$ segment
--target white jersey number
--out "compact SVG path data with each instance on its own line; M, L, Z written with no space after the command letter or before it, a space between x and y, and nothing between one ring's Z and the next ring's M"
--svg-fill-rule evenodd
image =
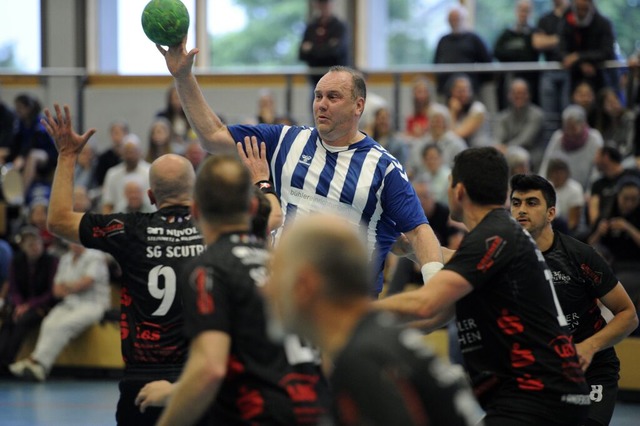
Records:
M168 266L158 265L149 272L148 283L149 292L154 299L162 300L159 306L152 314L152 316L164 316L169 310L175 298L176 292L176 275L173 269ZM161 289L160 285L161 278L162 276L164 285Z

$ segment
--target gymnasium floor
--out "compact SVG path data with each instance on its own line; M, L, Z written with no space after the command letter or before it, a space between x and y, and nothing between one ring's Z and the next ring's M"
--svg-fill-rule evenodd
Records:
M118 396L117 381L112 379L102 380L68 380L55 378L45 383L34 383L14 381L0 378L0 426L33 426L37 425L56 426L79 425L88 426L110 426L115 424L114 415L115 407ZM611 426L638 426L640 417L640 404L624 403L620 402L617 406Z

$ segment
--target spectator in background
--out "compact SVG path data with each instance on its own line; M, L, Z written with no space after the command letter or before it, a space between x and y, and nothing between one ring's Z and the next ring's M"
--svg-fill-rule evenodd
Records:
M54 249L55 237L52 233L50 233L47 227L48 201L48 198L46 199L37 199L28 207L26 224L35 228L38 232L44 246L45 250Z
M594 164L601 176L593 184L590 188L591 192L588 204L588 220L589 225L594 225L599 218L611 209L614 202L618 184L621 179L627 176L635 176L640 178L640 173L635 169L626 169L622 164L622 156L618 149L612 146L606 145L598 150L594 158Z
M640 308L640 261L640 203L640 178L633 176L626 176L619 181L616 188L615 201L609 210L598 219L588 240L589 244L597 247L610 262L616 274L634 303L636 309Z
M191 141L187 144L186 150L184 156L190 161L196 171L200 165L207 155L206 151L202 147L199 141L195 140Z
M362 114L359 124L359 130L363 131L364 133L371 134L374 121L375 112L381 108L390 108L389 102L384 97L367 87L365 107ZM368 74L363 72L362 75L366 82L369 78ZM286 125L290 123L282 123Z
M444 35L439 41L436 48L434 59L434 64L460 64L487 63L492 61L491 55L484 41L475 33L469 30L467 26L467 14L466 9L462 6L455 6L449 12L448 17L448 21L451 28L451 33ZM445 98L452 74L441 73L437 75L437 93ZM482 77L474 74L469 77L474 92L479 92L481 85L484 81Z
M187 119L175 87L171 86L167 91L166 104L165 108L157 113L155 117L162 117L168 120L170 124L173 145L175 153L182 154L187 140L195 138L191 131L190 125Z
M39 324L54 304L54 300L52 292L54 278L58 263L58 259L46 252L39 232L36 228L28 226L21 229L18 238L19 251L15 254L11 264L9 276L9 293L8 302L10 306L10 312L0 328L0 365L6 367L13 362L28 332Z
M581 81L576 84L571 96L571 100L573 104L581 106L585 110L587 122L590 127L595 128L597 111L596 105L596 98L594 90L591 84L586 81Z
M615 146L624 160L634 156L634 132L635 112L624 107L615 91L610 87L605 87L598 93L596 111L595 128L601 132L604 142L608 144Z
M429 128L429 109L431 105L431 83L426 77L420 76L414 80L412 87L412 113L406 118L405 131L409 137L419 139L424 137Z
M4 238L0 238L0 324L4 319L5 308L3 309L5 305L8 292L8 280L10 267L13 257L13 250L8 242ZM0 365L0 373L2 373L2 365Z
M95 172L97 164L96 151L93 143L89 142L84 147L78 155L78 159L74 173L74 180L76 184L84 187L89 191L99 188L95 176Z
M150 213L155 210L147 208L144 201L146 196L146 194L142 183L137 176L130 176L125 179L123 191L126 205L125 206L124 213L136 213L134 212Z
M259 93L258 102L257 123L274 124L278 115L276 109L274 97L272 92L268 89L262 89Z
M427 145L436 145L441 151L443 164L452 167L454 158L458 153L467 148L467 144L463 139L453 132L452 127L451 116L448 109L444 105L438 104L433 104L429 110L429 127L428 131L422 139L414 141L411 147L411 153L409 163L410 172L415 176L422 167L422 152Z
M451 170L449 166L443 163L442 152L437 145L426 145L421 154L423 166L422 173L418 173L417 177L422 180L426 180L430 182L431 194L436 201L444 204L448 203L447 189L448 187L448 181Z
M375 112L374 123L372 130L371 137L379 143L404 166L407 164L409 148L405 140L401 139L400 135L393 127L391 118L391 114L388 108L382 107Z
M147 153L145 157L145 161L150 164L162 155L173 153L175 141L172 141L172 134L171 123L165 118L161 117L157 117L153 122L150 127L148 135L148 140ZM182 149L184 154L184 149L181 144L175 148Z
M13 375L23 378L32 378L38 381L45 381L58 355L71 340L92 325L100 321L110 304L109 274L105 254L97 250L87 249L79 244L70 244L67 252L61 257L54 279L53 296L61 301L47 314L42 323L34 351L26 358L10 365L9 370Z
M149 188L149 174L150 164L142 159L142 153L139 138L133 134L129 134L124 138L122 150L123 162L108 170L104 183L102 197L102 210L103 214L123 212L126 207L126 199L123 191L125 180L132 175L138 178L145 189ZM147 198L145 202L146 209L154 210Z
M299 49L299 59L312 68L321 67L328 68L335 65L349 65L349 33L346 24L333 14L333 0L312 0L313 10L312 20L306 26ZM314 71L308 76L313 90L325 71Z
M539 53L534 49L532 42L532 36L535 29L530 25L529 20L532 10L531 0L519 0L516 4L516 22L514 26L506 29L499 35L494 48L494 55L497 60L501 62L537 62ZM531 88L538 88L538 72L520 72L500 73L498 78L497 89L498 104L500 109L504 109L507 104L507 97L505 94L512 78L520 78L525 80ZM538 103L537 91L533 91L533 103Z
M562 128L553 133L542 159L539 174L544 177L548 177L547 170L549 161L559 155L564 155L570 165L572 177L585 188L590 188L594 171L593 160L598 149L603 146L603 141L599 132L589 127L586 121L586 115L584 109L577 105L571 105L564 110L562 116Z
M102 187L108 170L117 165L122 161L122 147L124 138L129 134L129 124L123 121L116 121L110 124L109 132L112 146L101 153L98 157L95 173L95 178L98 186Z
M17 126L17 119L13 110L4 102L0 101L0 165L5 164L6 160L10 153L11 148L13 144L14 133L15 133Z
M532 158L533 167L537 168L540 162L545 147L542 138L544 115L542 109L531 103L528 82L519 78L512 81L509 92L509 107L498 114L496 126L494 133L494 142L498 144L498 148L503 151L507 148L513 146L519 146L528 150Z
M516 146L508 147L504 153L509 169L509 177L518 174L529 173L531 170L531 157L528 151L522 147Z
M42 109L39 99L27 94L20 94L15 99L15 109L18 120L18 127L14 137L13 145L7 161L12 162L15 167L22 171L25 188L29 188L36 176L42 176L49 184L57 161L56 149L53 141L40 123Z
M602 63L607 60L612 60L616 59L614 49L615 39L612 25L610 21L598 12L593 0L572 0L571 8L565 16L563 22L563 27L560 39L560 52L564 68L570 71L572 87L582 80L588 81L596 92L606 86L618 83L609 81L606 72L602 68Z
M485 145L487 144L484 128L488 113L484 104L474 98L474 90L470 79L467 75L459 74L451 78L451 84L447 103L453 124L452 129L456 135L464 139L469 146L473 147Z
M584 190L580 183L571 178L569 163L561 158L550 159L547 169L548 180L553 184L556 194L556 219L554 223L559 220L565 223L568 230L572 235L577 236L582 234L580 228L584 221L585 197Z
M552 0L553 8L539 19L536 30L532 36L532 46L540 52L547 62L562 62L562 57L560 50L560 39L564 16L569 6L569 0ZM545 118L552 128L560 121L561 112L569 105L570 87L569 74L564 70L551 70L542 72L540 78L539 93L540 105L546 114Z

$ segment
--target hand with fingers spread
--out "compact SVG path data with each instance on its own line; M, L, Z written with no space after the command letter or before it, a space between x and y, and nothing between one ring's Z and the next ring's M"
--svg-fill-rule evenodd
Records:
M75 156L79 153L90 138L97 131L94 127L81 135L73 130L70 110L68 105L64 105L64 115L62 112L59 104L54 104L55 114L55 118L49 109L44 109L45 118L41 119L41 123L54 140L57 149L60 155L71 155Z
M164 57L169 71L174 78L184 77L190 74L194 63L195 55L199 53L199 49L195 48L188 52L186 50L186 44L187 36L180 43L169 47L166 49L160 45L156 44L156 48Z
M250 171L253 183L269 180L270 176L269 166L266 159L266 144L262 141L259 148L258 145L257 138L254 136L246 136L244 139L244 148L242 142L237 142L236 146L237 146L238 153L242 161Z

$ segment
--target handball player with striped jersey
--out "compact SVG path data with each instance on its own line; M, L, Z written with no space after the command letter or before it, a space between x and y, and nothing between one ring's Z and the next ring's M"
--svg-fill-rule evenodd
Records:
M207 104L192 71L192 66L197 49L185 52L186 37L181 44L167 48L156 46L166 60L167 66L174 79L185 113L206 149L213 150L218 146L228 147L248 136L254 136L266 143L268 161L274 188L281 201L285 226L296 217L318 212L337 214L355 227L364 230L368 238L368 247L375 278L371 293L376 298L382 288L382 271L386 257L398 237L404 233L413 246L425 280L442 267L442 253L438 242L403 168L398 161L373 139L358 130L358 123L365 107L366 85L361 75L352 69L341 66L332 67L320 80L315 88L313 106L315 128L283 125L224 125Z
M620 364L613 345L625 338L638 326L638 320L635 306L607 263L592 247L569 236L553 230L552 223L556 214L556 193L551 183L541 176L519 174L511 177L511 214L529 232L541 251L552 274L554 287L570 329L587 382L591 389L589 414L585 426L609 425L612 417L617 395ZM601 313L598 300L613 313L613 318L607 323Z
M477 397L487 414L484 420L486 425L583 425L589 406L589 391L569 331L568 325L554 290L551 273L530 235L504 209L508 188L508 166L503 155L491 147L466 149L455 157L449 188L449 201L452 219L462 221L470 231L443 269L437 273L421 288L377 301L378 307L427 319L423 326L433 329L447 323L455 314L461 351Z
M190 207L195 176L191 163L183 157L171 154L160 157L151 165L149 197L159 210L153 213L125 213L104 215L73 212L72 207L73 174L77 155L96 130L92 129L81 135L73 131L69 109L65 105L63 114L59 106L55 104L55 117L46 109L46 128L55 141L59 156L52 189L47 224L53 233L70 241L110 253L118 262L123 272L123 282L121 292L121 321L122 354L125 365L124 376L119 383L120 393L116 415L117 423L123 425L155 425L161 411L157 406L142 414L134 402L139 391L148 381L159 380L176 381L186 359L188 345L183 333L183 310L178 278L180 269L188 259L195 257L204 250L202 239L191 218Z

